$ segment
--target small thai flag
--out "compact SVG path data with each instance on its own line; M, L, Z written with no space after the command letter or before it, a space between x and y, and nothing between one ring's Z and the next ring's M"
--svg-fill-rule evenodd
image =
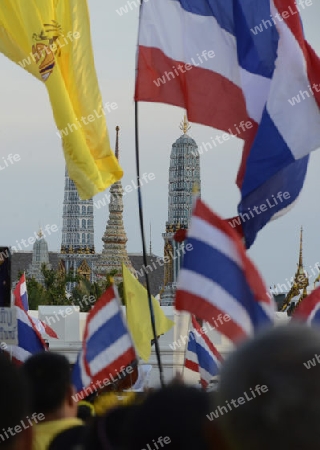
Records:
M185 365L189 369L200 373L200 381L203 388L206 389L211 379L218 374L223 358L202 329L194 316L193 315L192 320L193 331L192 329L189 333L189 338L186 356Z
M29 310L28 298L26 282L25 274L23 273L14 290L14 295L16 299L20 299L22 303L24 310L27 311Z
M101 383L106 386L119 377L121 371L135 361L137 357L132 339L130 335L122 313L115 287L111 286L105 292L96 303L88 315L83 340L83 346L73 371L73 383L78 393L83 390L90 389L90 385L94 384L95 391L101 387ZM93 394L92 387L90 393Z

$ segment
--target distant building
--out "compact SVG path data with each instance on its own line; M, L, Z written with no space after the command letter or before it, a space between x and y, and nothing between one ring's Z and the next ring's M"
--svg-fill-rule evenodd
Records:
M164 244L164 273L163 288L161 294L161 305L173 305L177 279L184 253L184 243L179 243L174 240L175 233L179 230L186 230L192 213L193 193L196 188L201 195L200 162L197 144L187 133L190 128L186 115L180 127L184 134L173 144L170 157L169 180L168 207L168 220L166 223L166 230L163 234Z
M85 200L81 200L76 189L74 182L70 179L66 169L65 176L65 183L63 209L63 217L62 240L60 256L61 262L61 268L67 273L69 272L78 273L86 277L92 282L94 281L94 268L97 258L95 254L94 239L94 224L93 203L93 199Z
M47 269L51 269L51 265L49 260L49 256L48 245L43 235L42 230L38 231L38 241L37 239L33 246L32 258L32 262L28 268L27 275L28 275L34 278L39 282L43 284L44 282L44 278L42 272L42 266L45 265Z

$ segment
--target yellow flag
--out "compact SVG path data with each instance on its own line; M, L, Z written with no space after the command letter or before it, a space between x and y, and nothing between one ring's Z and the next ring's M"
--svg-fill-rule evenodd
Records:
M136 349L140 357L146 361L150 358L151 350L151 340L154 338L152 330L150 313L148 301L147 291L123 264L123 286L126 308L127 323L135 344ZM158 301L153 296L152 298L156 327L156 331L158 336L165 333L173 327L174 323L165 316Z
M0 51L5 55L44 83L48 91L56 124L58 129L57 134L61 137L69 176L74 181L82 199L87 199L104 190L122 177L123 173L110 147L105 117L106 110L116 109L116 105L108 102L103 105L96 74L91 42L89 18L87 0L1 0L0 13Z

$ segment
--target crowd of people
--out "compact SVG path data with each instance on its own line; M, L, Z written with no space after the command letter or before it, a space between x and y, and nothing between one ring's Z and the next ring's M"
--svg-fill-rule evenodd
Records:
M187 386L178 380L163 388L149 391L140 402L114 407L103 415L95 415L94 408L90 402L75 403L69 363L65 357L51 352L46 352L31 356L21 367L16 367L4 354L0 354L0 450L168 450L172 449L183 450L314 450L320 448L320 365L317 356L320 351L320 331L303 325L288 325L270 329L245 342L232 352L223 364L217 388L214 392L206 392L196 387Z

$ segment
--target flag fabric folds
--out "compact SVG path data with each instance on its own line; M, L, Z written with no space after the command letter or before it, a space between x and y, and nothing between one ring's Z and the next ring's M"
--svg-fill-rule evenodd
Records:
M24 311L28 312L29 308L28 299L27 286L26 281L25 274L23 274L17 284L14 290L15 304L16 306L23 305ZM44 339L46 335L52 338L58 339L58 337L54 330L48 325L44 322L37 318L31 317L29 314L29 317L33 324Z
M286 212L297 199L302 188L307 170L309 153L320 146L320 91L317 87L320 74L320 61L304 38L301 21L295 0L228 1L224 0L163 0L159 2L146 2L142 5L139 32L139 49L135 97L137 101L162 102L182 107L187 110L189 120L216 128L232 136L223 135L223 141L236 136L244 140L242 162L238 172L237 183L241 192L241 200L238 206L239 220L243 228L247 249L251 246L259 230L271 220Z
M129 329L131 333L138 353L141 358L146 361L150 358L151 352L151 341L154 339L151 322L147 291L131 273L124 264L123 267L123 285L126 308L126 316ZM172 328L174 324L171 320L166 317L158 301L152 296L152 302L154 310L154 314L156 327L157 336L164 334Z
M83 346L73 370L73 383L78 393L86 389L94 389L92 393L112 382L114 378L119 379L119 374L128 366L136 360L136 354L133 343L122 313L116 290L112 285L105 292L99 299L88 314L83 339Z
M320 286L313 291L313 292L303 299L299 305L297 306L292 315L292 320L296 320L298 321L307 323L309 325L315 325L320 326Z
M15 296L14 306L15 306L17 315L18 331L18 346L9 346L4 350L12 355L12 359L18 364L22 363L31 355L47 350L47 346L41 335L28 312L25 309L21 297Z
M0 52L19 65L45 84L48 91L56 124L61 138L69 176L74 181L82 199L87 199L102 191L122 177L122 171L110 147L109 138L105 118L105 110L110 110L110 102L103 105L96 74L92 48L87 0L28 0L2 0L0 12Z
M223 359L221 355L201 328L195 317L192 315L192 324L193 330L189 330L189 337L187 350L186 354L185 365L189 369L200 373L200 381L203 388L206 389L212 378L218 374Z
M272 325L275 314L275 306L260 275L254 265L248 257L240 237L229 225L214 213L198 198L191 219L186 244L191 243L193 250L185 255L178 279L175 303L176 310L187 311L213 325L216 329L234 342L251 335L259 328Z
M29 310L28 298L26 281L25 274L23 273L14 290L14 295L15 299L20 299L22 304L25 311Z

